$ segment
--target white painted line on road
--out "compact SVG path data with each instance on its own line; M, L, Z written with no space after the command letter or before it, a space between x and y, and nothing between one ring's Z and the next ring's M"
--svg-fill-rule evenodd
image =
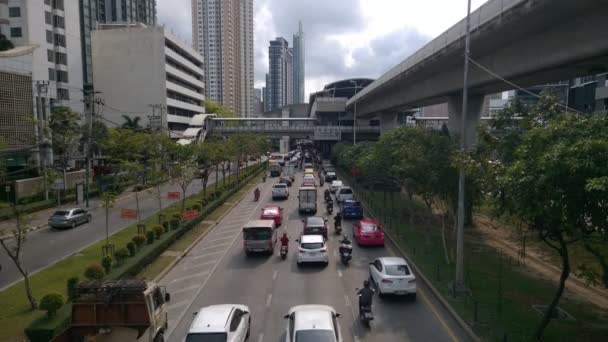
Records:
M230 242L225 242L223 243L215 244L207 246L204 246L202 247L205 252L206 252L210 249L214 249L220 247L225 247L230 245Z
M216 263L218 261L216 260L215 259L210 261L192 264L187 265L185 264L175 269L187 270L190 270L198 268L205 266L208 266Z
M359 333L358 328L359 330L357 322L358 320L353 307L350 302L350 297L349 299L348 295L345 295L346 306L350 308L350 311L352 315L353 321L353 336L355 341L359 341L358 340Z
M264 334L262 333L261 332L258 338L258 342L262 342L264 337Z
M219 231L212 233L216 235L221 235L234 234L236 230L229 230L225 231ZM241 230L240 228L237 230Z
M185 280L187 280L197 278L208 274L210 272L206 271L205 272L201 272L194 274L173 279L170 283L172 284L184 281Z
M230 236L226 237L217 238L213 239L204 241L205 242L213 242L223 240L232 239L232 237Z
M348 296L346 295L344 295L345 299L346 306L349 307L350 305L350 300Z
M278 270L274 270L272 278L274 280L276 280L278 274Z
M192 301L190 300L183 300L185 301L176 302L171 304L167 306L167 311L173 311L174 309L182 307L186 305Z
M266 307L270 307L272 299L272 294L268 294L266 301Z
M240 227L238 228L234 228L226 230L223 230L223 232L230 232L232 233L237 232L241 232L242 230L242 228Z
M223 250L215 252L200 254L201 255L196 255L190 256L192 255L188 255L184 258L193 259L198 259L208 257L214 255L220 254L225 252L227 250Z
M230 221L222 222L222 226L223 224L230 225L236 225L241 224L247 221L247 218L243 219L234 220Z
M336 271L338 272L338 275L341 279L343 275L341 271L340 270Z
M197 284L183 288L178 289L178 290L171 291L170 294L174 297L178 294L190 291L195 289L198 288L199 285Z

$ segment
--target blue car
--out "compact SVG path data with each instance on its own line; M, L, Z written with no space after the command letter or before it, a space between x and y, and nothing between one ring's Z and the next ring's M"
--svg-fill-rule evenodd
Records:
M355 199L347 199L341 202L341 213L343 218L363 218L363 209L361 205L360 201L359 201Z

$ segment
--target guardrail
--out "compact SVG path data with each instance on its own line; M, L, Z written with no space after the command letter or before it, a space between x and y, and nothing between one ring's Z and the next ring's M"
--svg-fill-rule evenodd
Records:
M301 133L306 132L313 134L316 130L323 130L340 131L344 133L352 132L353 128L352 126L291 126L269 125L262 126L217 126L210 128L211 131L216 132L234 133L243 132L272 133L283 132ZM356 126L356 132L367 133L380 132L381 130L380 126Z

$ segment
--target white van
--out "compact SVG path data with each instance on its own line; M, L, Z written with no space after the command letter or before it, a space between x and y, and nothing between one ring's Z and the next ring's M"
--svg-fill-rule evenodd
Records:
M261 253L274 254L274 246L278 241L276 225L274 220L250 220L243 228L243 246L246 254L249 255L253 253Z
M317 191L315 187L300 187L298 196L299 202L299 212L302 213L313 213L313 214L317 212Z

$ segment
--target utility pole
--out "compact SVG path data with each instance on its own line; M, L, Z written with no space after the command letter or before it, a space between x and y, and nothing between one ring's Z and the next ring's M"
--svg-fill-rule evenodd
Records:
M43 182L45 195L45 200L49 200L49 195L48 188L46 170L46 143L47 143L44 130L46 117L45 116L45 106L43 100L42 94L47 95L50 82L45 80L40 81L36 81L37 101L37 139L39 158L39 169L44 178Z
M357 103L356 99L354 103L353 122L353 145L356 145L356 137L357 109ZM350 80L349 82L354 85L355 90L354 93L353 97L357 95L358 84L357 84L355 80Z
M85 194L85 205L88 209L90 206L90 183L92 163L92 150L91 152L92 142L93 123L95 116L95 105L103 103L101 99L96 99L94 94L99 94L102 92L94 91L90 91L87 95L87 101L89 105L89 111L86 112L87 118L87 139L85 155L86 159L85 186L84 190Z
M461 165L459 169L459 180L457 224L456 270L455 288L459 291L465 290L464 273L464 234L465 194L465 178L464 169ZM466 28L464 62L464 71L463 92L460 134L460 148L461 152L465 152L467 148L466 139L466 120L468 101L468 87L470 44L470 22L471 0L468 0L466 23Z

